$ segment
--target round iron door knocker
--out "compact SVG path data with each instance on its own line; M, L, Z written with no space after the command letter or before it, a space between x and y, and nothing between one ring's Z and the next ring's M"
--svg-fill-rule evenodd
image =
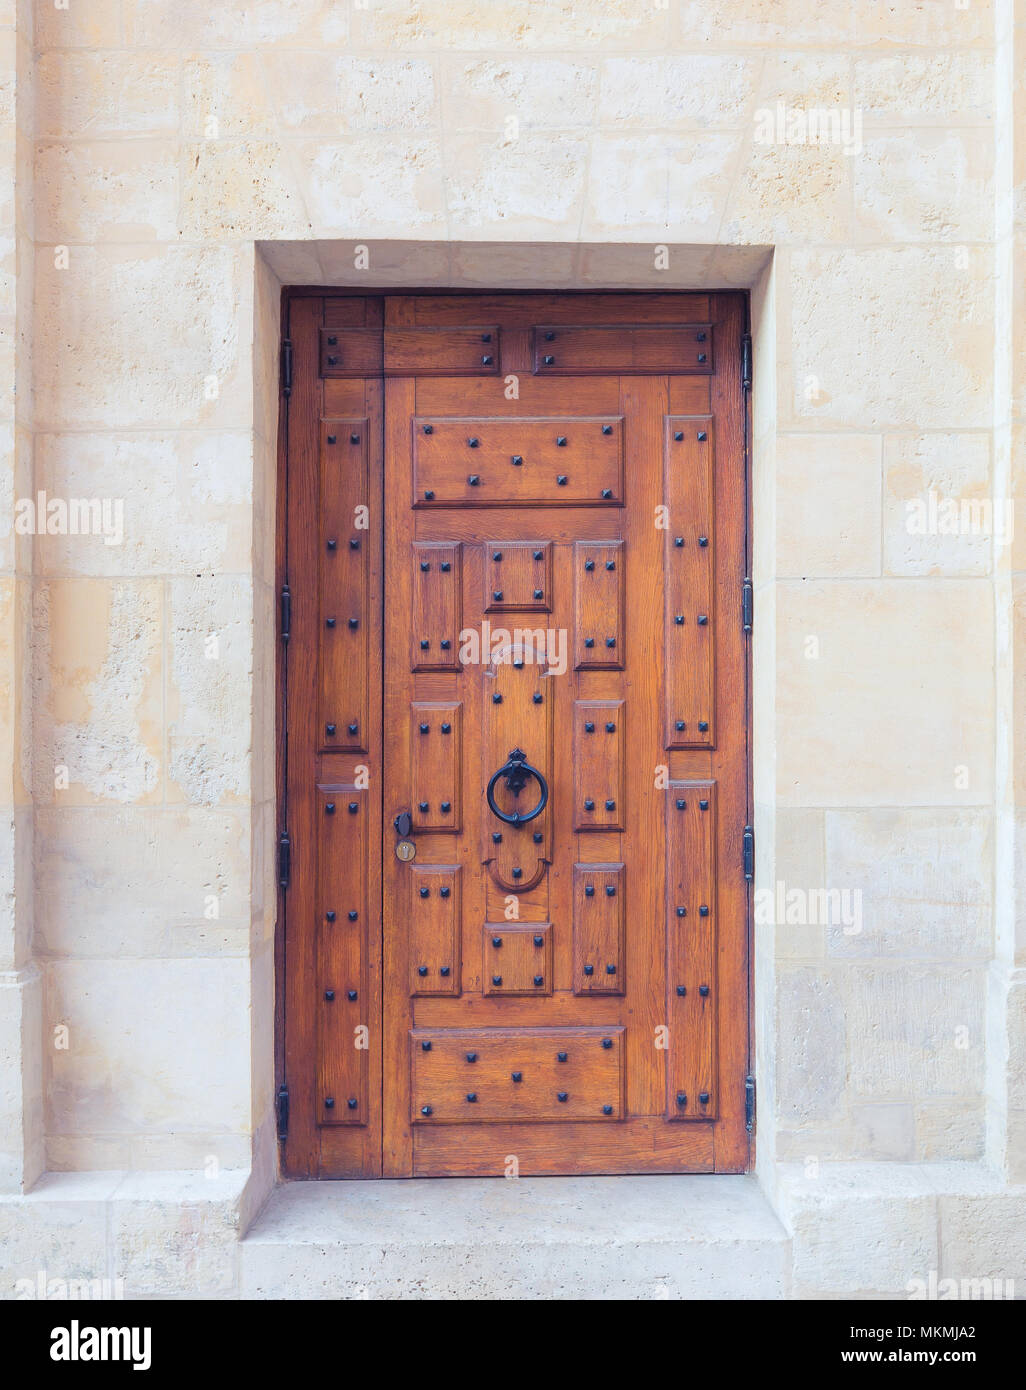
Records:
M504 823L514 825L524 824L536 818L546 806L549 792L547 781L542 773L527 762L523 751L517 748L510 753L506 763L493 774L488 784L486 795L490 810ZM537 805L527 813L505 813L497 805L493 794L495 785L501 777L505 777L506 786L516 798L532 776L540 787L540 797Z

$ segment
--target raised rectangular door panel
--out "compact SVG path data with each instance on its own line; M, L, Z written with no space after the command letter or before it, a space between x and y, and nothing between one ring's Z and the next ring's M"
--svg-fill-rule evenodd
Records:
M749 822L747 649L740 602L747 572L745 410L740 368L745 304L741 294L552 293L361 295L296 292L286 303L294 373L283 430L288 466L281 477L283 617L285 621L281 825L285 830L279 1067L289 1102L282 1165L288 1176L433 1176L533 1174L745 1171L751 1158L745 1106L748 1059L748 886L744 876L744 828Z
M412 423L413 451L413 504L416 508L532 506L620 506L623 498L623 435L621 419L581 418L571 415L540 419L488 417L458 419L416 418Z
M623 1117L623 1028L582 1028L447 1030L415 1029L410 1036L412 1121L416 1125L434 1125L520 1121L524 1123L615 1122Z
M534 370L545 375L620 374L626 373L711 374L713 370L712 326L708 324L649 325L627 328L620 326L578 326L548 324L533 329Z

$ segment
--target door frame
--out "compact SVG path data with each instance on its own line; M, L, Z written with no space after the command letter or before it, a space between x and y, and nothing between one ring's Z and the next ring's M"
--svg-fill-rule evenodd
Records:
M566 289L549 286L507 288L443 286L420 287L395 284L378 287L297 285L281 287L279 375L275 508L275 827L277 904L274 932L274 1084L279 1175L313 1181L317 1174L295 1172L287 1166L285 1140L289 1127L290 1094L287 1049L287 886L282 874L282 837L287 826L287 644L281 639L284 610L281 602L288 580L289 418L291 379L290 321L293 303L306 299L385 299L396 296L448 296L475 297L552 294L568 297L625 294L635 296L656 295L666 290L607 288L599 285ZM742 389L743 546L745 575L751 589L753 562L752 494L751 292L745 288L698 289L673 285L673 293L732 294L742 299L746 364ZM755 1097L756 1093L754 943L753 919L754 847L752 872L746 874L745 911L747 1068L749 1154L745 1172L754 1170L756 1159ZM745 775L746 830L754 831L753 647L749 625L744 661ZM383 648L385 584L388 556L384 541L384 507L378 522L381 531L382 559L380 628ZM380 833L384 854L386 809L382 803ZM383 452L385 422L382 408L380 446Z

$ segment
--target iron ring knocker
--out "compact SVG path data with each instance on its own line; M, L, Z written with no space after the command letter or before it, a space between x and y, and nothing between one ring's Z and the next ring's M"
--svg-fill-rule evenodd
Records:
M488 784L486 795L489 807L496 817L505 823L513 825L525 824L538 816L544 809L547 803L549 792L548 784L543 774L526 761L526 756L521 749L517 748L510 753L506 763L493 774ZM509 815L498 808L493 795L494 788L500 777L505 777L507 788L517 797L532 776L538 783L541 795L537 805L526 814L515 811Z

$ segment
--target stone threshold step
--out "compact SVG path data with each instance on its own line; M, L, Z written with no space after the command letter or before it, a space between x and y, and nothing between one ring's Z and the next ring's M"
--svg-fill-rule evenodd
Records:
M731 1176L614 1176L593 1178L433 1179L291 1183L277 1188L241 1243L240 1294L242 1298L407 1299L734 1299L787 1297L790 1241L754 1178Z

